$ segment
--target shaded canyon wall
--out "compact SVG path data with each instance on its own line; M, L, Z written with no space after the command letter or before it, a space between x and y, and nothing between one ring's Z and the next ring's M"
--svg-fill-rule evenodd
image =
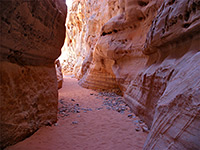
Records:
M200 75L200 4L200 0L162 0L120 0L114 2L119 5L107 5L115 10L113 15L104 20L105 15L97 17L85 17L84 24L83 36L79 34L77 38L71 38L72 43L80 38L86 39L81 43L84 48L84 55L81 59L82 66L75 64L74 72L79 79L79 84L85 87L95 89L111 89L120 88L127 103L131 106L132 110L146 122L150 129L149 135L145 144L144 149L199 149L200 131ZM89 12L85 13L90 16L106 12L107 6L102 8L94 9L91 14ZM69 25L69 28L78 28L79 21L75 19L73 25ZM81 5L84 12L87 10L87 5ZM89 30L91 26L90 21L92 22L92 30ZM107 4L114 1L107 0ZM87 39L85 35L92 35ZM78 47L78 51L82 51L82 48Z
M147 38L143 52L149 56L149 61L153 63L139 75L137 79L133 81L133 85L129 87L132 92L127 92L127 95L131 96L133 101L137 101L142 108L142 109L138 111L141 117L142 117L151 124L151 131L146 141L144 149L178 149L182 150L195 149L193 150L199 149L200 145L200 85L200 5L200 1L196 0L172 1L167 0L162 4L147 36ZM133 110L138 108L138 105L133 105Z
M1 38L0 49L0 114L1 117L0 122L0 147L3 148L19 141L34 133L38 128L44 125L50 125L57 121L57 102L58 98L56 74L54 63L55 59L60 55L62 44L63 46L65 35L65 22L67 10L64 0L52 0L32 1L11 0L7 1L0 1L0 13L1 19L0 34Z

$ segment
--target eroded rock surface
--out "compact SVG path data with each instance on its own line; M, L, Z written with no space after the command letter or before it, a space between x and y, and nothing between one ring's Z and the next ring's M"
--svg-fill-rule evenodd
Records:
M159 1L136 1L126 0L121 3L121 13L112 18L102 26L101 32L93 53L82 67L88 68L83 77L80 81L81 85L88 85L90 89L96 83L88 82L92 78L101 82L97 88L106 87L107 84L111 85L110 80L105 80L105 83L101 80L105 73L111 74L114 80L116 79L115 85L120 87L124 94L125 99L135 113L141 117L147 123L151 130L145 145L144 149L198 149L199 145L200 133L199 127L200 125L199 111L200 113L200 80L199 76L200 70L200 58L199 54L200 48L200 15L199 1L175 1L171 0ZM156 14L158 7L159 9L157 15Z
M82 78L79 83L83 86L88 88L107 89L116 89L120 88L124 92L129 84L131 80L135 78L137 74L145 65L147 61L147 57L142 52L142 47L145 43L146 35L150 27L152 21L161 3L160 1L148 1L143 3L140 1L134 1L126 0L124 1L119 1L119 9L118 13L102 26L98 40L91 54L87 57L83 63L82 68Z
M199 143L200 137L200 97L200 60L200 0L194 0L127 0L111 1L76 1L75 6L76 10L79 8L79 13L74 12L73 18L69 27L71 33L78 36L76 38L70 37L70 40L74 45L70 47L77 48L76 59L77 61L74 69L76 76L80 79L79 84L85 87L95 89L113 89L120 88L124 94L124 98L134 112L142 118L151 129L144 148L148 150L153 149L157 150L164 149L197 149L200 147ZM81 54L83 55L78 59Z
M200 137L200 77L199 78L200 69L200 5L199 1L192 0L190 1L179 1L165 0L160 8L156 17L153 22L150 30L148 34L145 46L143 52L149 56L148 63L149 67L145 69L138 75L136 79L131 82L124 96L127 101L132 106L132 110L138 115L143 118L146 123L151 126L151 130L144 147L145 150L154 149L179 149L183 150L190 149L199 149L200 145L199 141Z
M91 69L102 70L113 73L119 86L122 91L125 91L130 83L130 81L134 79L140 70L143 69L147 61L147 57L142 52L142 48L144 45L146 39L146 35L149 30L151 23L154 18L159 7L162 1L153 0L147 1L142 1L126 0L121 2L121 6L122 12L118 15L112 18L103 26L101 31L101 35L98 40L94 53L94 57L93 61L94 67Z
M66 46L65 44L62 51L64 55L61 59L64 59L62 65L64 66L63 71L65 73L70 72L74 73L76 77L80 79L82 78L85 80L80 81L80 84L85 87L90 88L96 89L100 88L104 88L108 89L118 87L117 83L116 83L114 75L112 72L112 68L110 68L110 72L103 71L103 74L96 71L94 71L94 74L89 74L88 72L93 59L93 53L96 44L99 37L102 26L111 18L117 15L120 11L119 3L118 0L102 0L98 1L94 0L88 1L75 0L72 5L71 9L70 9L68 18L67 23L67 31ZM85 74L89 75L84 76ZM103 83L104 85L100 84Z
M0 147L3 148L19 141L34 133L38 128L44 125L49 125L57 121L57 85L56 74L54 64L55 59L60 55L60 50L63 44L65 35L65 30L66 6L64 0L58 0L54 1L50 0L32 1L8 0L10 1L0 1L1 10L0 11L1 24L0 29L1 38L0 53L0 82L0 114L1 118L0 123L0 133L1 131Z

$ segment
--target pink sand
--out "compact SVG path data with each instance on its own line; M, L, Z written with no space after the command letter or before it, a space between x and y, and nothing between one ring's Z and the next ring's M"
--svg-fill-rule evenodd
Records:
M7 148L5 150L141 150L147 137L147 133L141 131L137 132L135 129L136 127L133 122L134 120L127 117L128 111L122 115L116 111L104 109L96 110L96 108L102 107L102 100L96 98L95 94L99 94L98 93L89 89L85 89L79 86L76 79L68 77L65 77L64 80L63 88L59 90L59 99L64 99L63 101L71 103L72 98L76 101L72 103L78 103L82 107L87 108L92 108L93 111L89 111L85 112L81 111L80 113L72 113L68 116L62 117L58 114L58 121L57 125L43 127L36 132L35 134L21 142ZM77 121L78 124L72 124L73 121ZM94 96L89 94L94 93ZM59 108L61 105L59 102Z

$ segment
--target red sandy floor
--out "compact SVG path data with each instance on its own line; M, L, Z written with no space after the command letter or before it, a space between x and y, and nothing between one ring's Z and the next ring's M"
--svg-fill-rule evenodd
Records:
M90 111L81 110L80 113L68 113L69 115L62 114L58 114L58 123L52 126L43 127L36 132L35 134L21 142L20 142L15 145L6 148L6 150L141 150L148 134L142 131L136 131L136 126L133 121L138 121L126 116L131 113L127 111L120 113L116 111L107 109L101 104L103 103L102 98L97 96L98 94L97 92L87 89L85 89L79 86L76 79L69 77L65 77L64 80L63 88L59 90L59 98L62 102L61 104L59 101L59 108L62 107L62 103L76 104L82 108L86 108Z

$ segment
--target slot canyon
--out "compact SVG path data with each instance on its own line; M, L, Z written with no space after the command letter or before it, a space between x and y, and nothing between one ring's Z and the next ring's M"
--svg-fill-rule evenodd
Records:
M200 150L200 0L0 0L0 15L1 19L0 30L0 149L13 150L125 150Z

